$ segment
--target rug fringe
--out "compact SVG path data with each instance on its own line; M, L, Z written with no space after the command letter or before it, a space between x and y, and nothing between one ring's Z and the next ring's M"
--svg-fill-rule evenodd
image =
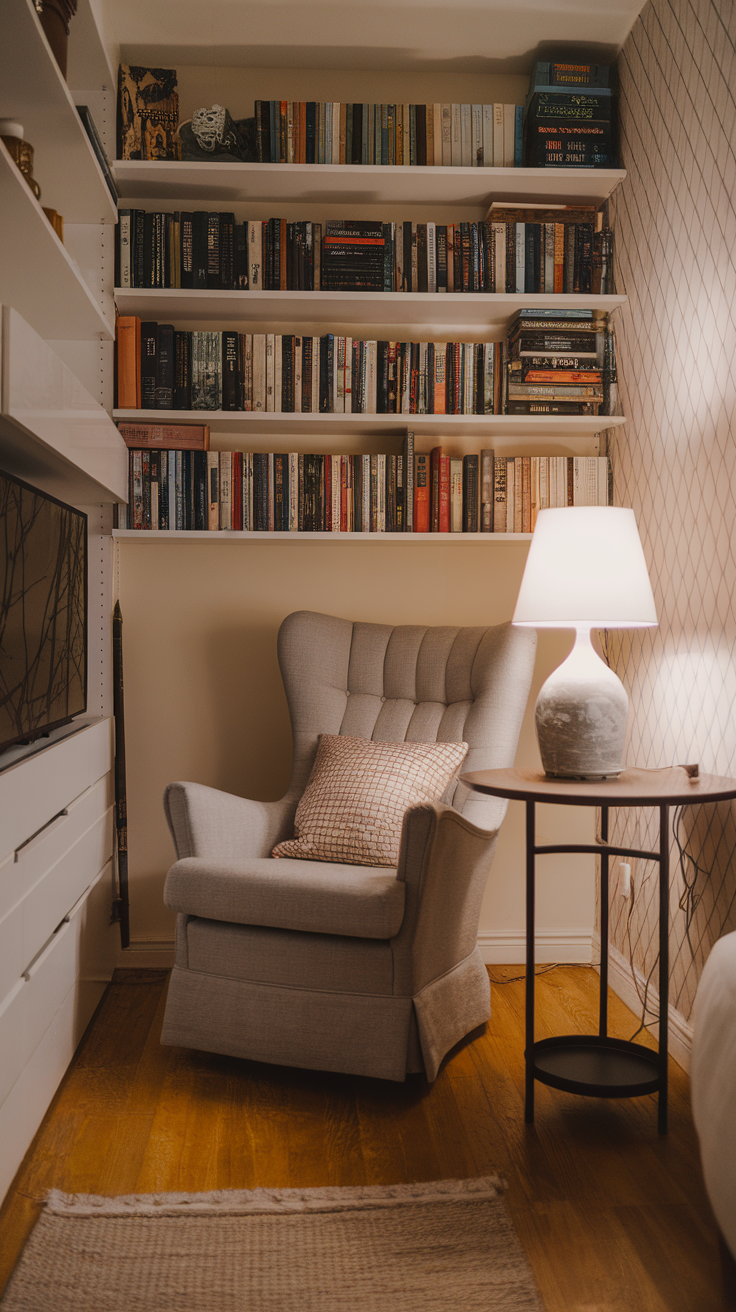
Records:
M460 1199L499 1199L505 1190L505 1183L496 1175L465 1179L395 1184L389 1186L328 1187L303 1189L224 1190L200 1193L171 1193L141 1194L113 1197L66 1193L53 1189L46 1195L45 1206L48 1212L71 1217L108 1216L148 1216L198 1214L242 1215L260 1213L335 1212L358 1209L385 1208L404 1205L456 1201Z

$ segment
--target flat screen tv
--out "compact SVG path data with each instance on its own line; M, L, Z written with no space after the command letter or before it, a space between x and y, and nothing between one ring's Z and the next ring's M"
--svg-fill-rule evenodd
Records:
M87 686L87 515L16 478L0 472L0 753L15 743L31 742L86 710Z

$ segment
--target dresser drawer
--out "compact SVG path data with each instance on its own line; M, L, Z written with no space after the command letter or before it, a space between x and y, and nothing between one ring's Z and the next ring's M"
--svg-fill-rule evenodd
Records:
M72 910L68 922L64 923L0 1007L0 1201L6 1191L75 1052L77 1045L103 994L110 971L109 963L104 978L99 978L98 959L104 943L111 963L119 930L117 925L109 926L109 905L112 867L110 862Z
M0 920L0 1001L4 997L53 933L61 920L111 859L113 847L113 826L114 816L112 775L108 775L86 791L68 808L68 812L18 853L18 861L12 855L0 867L0 908L9 907Z
M0 860L7 857L112 768L113 754L112 721L107 718L92 722L60 742L52 745L0 772Z
M86 830L114 805L114 783L111 771L68 803L61 814L56 815L41 831L5 858L0 867L0 922L57 863L64 854L72 848Z
M87 888L23 976L18 979L0 1007L0 1107L30 1059L70 990L81 984L84 990L85 965L94 951L94 945L90 941L98 930L99 904L101 897L105 906L109 905L108 891L111 883L111 862L99 873L91 888Z

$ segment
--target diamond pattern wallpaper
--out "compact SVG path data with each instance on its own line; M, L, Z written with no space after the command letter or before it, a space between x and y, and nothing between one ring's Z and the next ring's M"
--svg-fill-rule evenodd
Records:
M619 63L622 162L628 173L609 204L617 251L617 288L630 298L615 317L621 407L629 422L609 434L616 504L634 507L650 571L660 620L657 630L607 635L609 659L629 690L632 707L628 763L650 767L697 761L704 772L736 776L736 417L736 7L731 0L649 0L626 42ZM672 814L671 1002L689 1020L700 971L714 940L736 926L736 809L723 805ZM624 900L614 878L611 897L611 940L645 978L655 979L657 956L657 871L653 863L636 862L634 896ZM657 814L620 812L613 840L649 850L658 846Z

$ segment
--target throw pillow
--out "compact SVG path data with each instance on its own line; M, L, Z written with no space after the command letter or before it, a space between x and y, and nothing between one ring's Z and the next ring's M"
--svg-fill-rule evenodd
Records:
M381 867L397 866L403 816L410 806L440 799L459 768L469 747L466 743L380 742L342 735L320 735L317 754L308 783L296 810L294 839L281 842L272 850L273 857L288 857Z

